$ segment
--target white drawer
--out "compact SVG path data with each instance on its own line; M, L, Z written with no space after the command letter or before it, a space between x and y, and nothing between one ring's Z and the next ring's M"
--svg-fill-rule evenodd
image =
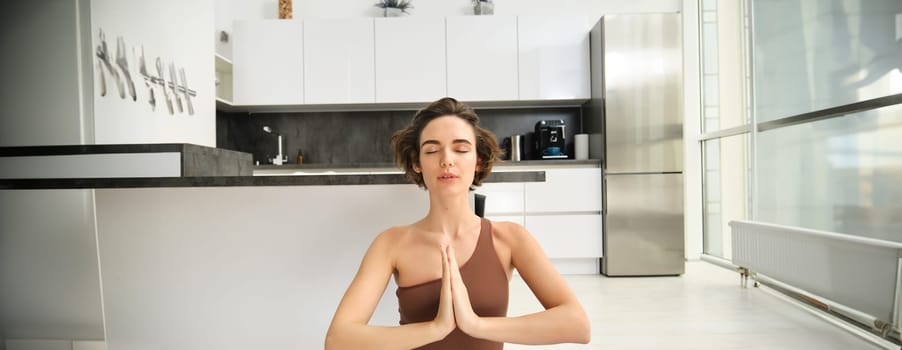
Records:
M525 227L530 231L540 244L549 258L587 258L602 257L603 251L602 218L601 214L593 215L553 215L525 216Z
M551 169L545 170L546 176L546 182L525 183L525 212L561 212L602 211L601 174L601 168L587 168L585 169Z
M480 194L486 195L485 212L486 216L495 215L522 214L524 207L524 183L489 183L484 184L475 191Z
M521 215L504 215L498 216L492 215L494 216L486 216L486 218L494 222L501 221L507 221L515 223L522 225L520 226L524 225L524 217Z

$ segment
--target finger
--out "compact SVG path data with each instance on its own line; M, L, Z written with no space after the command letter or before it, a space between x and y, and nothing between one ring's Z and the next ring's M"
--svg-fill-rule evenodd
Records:
M459 265L456 259L456 254L454 251L453 247L449 247L449 254L448 252L450 263L451 273L452 285L456 285L463 286L463 282L460 273Z
M448 249L448 255L450 262L452 265L452 267L459 267L457 263L456 256L456 254L452 245L449 245L447 249Z
M448 264L447 247L442 247L441 249L442 265L442 276L444 277L449 273L448 268Z
M452 270L448 256L447 248L442 248L442 255L443 259L442 268L443 268L442 281L443 297L450 297L452 288L452 278L453 270Z

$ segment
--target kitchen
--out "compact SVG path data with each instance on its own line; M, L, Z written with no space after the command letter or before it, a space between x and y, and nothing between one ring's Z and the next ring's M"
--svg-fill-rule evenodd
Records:
M95 254L94 267L68 273L96 281L78 289L86 301L76 312L86 324L95 324L103 318L106 329L86 335L106 339L109 345L142 340L171 345L175 339L196 339L216 343L217 334L241 334L245 325L267 319L272 330L293 338L271 338L267 344L276 347L284 342L319 345L325 330L325 322L298 329L292 324L303 324L299 314L278 312L279 308L303 310L310 319L329 320L340 295L332 291L307 288L305 279L288 276L321 276L319 283L341 291L354 271L375 227L387 227L422 216L424 192L409 185L321 186L225 187L37 191L43 196L68 196L67 201L79 203L93 198L99 249L83 249L83 253L57 252L61 259L83 259ZM181 28L198 28L200 21L213 28L213 16L207 11L185 9L194 15L179 28L136 23L132 16L148 16L155 6L96 2L92 4L90 38L96 46L101 25L109 42L122 35L127 45L141 46L151 75L156 75L155 57L164 57L164 77L168 79L168 61L186 68L190 88L198 92L193 101L195 113L168 114L165 92L155 88L156 108L151 108L148 91L139 77L134 80L138 91L135 100L118 98L114 80L106 76L108 96L90 93L93 110L93 139L96 144L186 142L218 148L220 125L244 124L232 129L260 139L260 151L276 149L275 136L261 130L265 123L284 135L286 163L281 169L305 169L294 165L298 148L304 151L306 169L319 163L355 162L354 158L322 159L337 144L327 136L312 140L298 131L316 128L313 134L357 133L381 126L384 131L408 120L413 110L435 96L455 95L451 90L426 93L405 104L395 95L395 102L373 103L363 112L358 105L330 103L331 110L314 110L292 101L269 102L295 107L294 112L252 114L250 118L236 118L234 108L216 116L212 100L214 89L214 43L223 44L207 30L194 34ZM538 224L555 225L555 216L588 223L586 231L596 233L573 243L545 248L563 258L559 268L597 273L601 244L599 161L525 161L514 170L544 172L553 181L555 171L561 172L563 189L547 189L540 183L488 183L487 212L501 219L523 221L524 213L539 212ZM491 85L459 99L474 102L485 123L496 125L500 136L531 133L537 120L560 119L568 121L567 140L579 131L580 104L548 100L537 106L517 102L506 105L495 101L515 100L518 89L516 67L503 62L480 69L462 69L462 74L448 75L448 88L461 83L494 81L507 84L512 96L488 96L483 103L493 108L479 109L479 94L504 91ZM31 192L6 193L5 202L30 203L45 208L63 206L62 201L42 205ZM374 323L390 324L395 321L390 297L374 316ZM418 4L412 21L422 18L444 30L444 23L429 15L429 3ZM48 140L37 138L19 141L19 145L84 143L71 137ZM254 81L241 82L240 69L233 67L235 106L242 104L240 86L254 85ZM485 80L474 77L506 65L509 78ZM358 158L366 153L346 151L364 162L390 167L390 159L380 152L378 159ZM231 59L237 65L242 59L236 50L241 34L231 29ZM268 74L264 70L253 74L275 84L290 67ZM141 330L152 326L172 337L146 339ZM248 92L276 97L287 88L255 88ZM278 171L279 166L266 165L267 154L254 154L262 171ZM525 203L523 197L528 190L551 199ZM228 346L244 347L259 336L231 340ZM505 45L516 49L516 26L510 28ZM581 199L581 207L563 208L561 198ZM582 195L592 188L578 184L594 177L595 197ZM93 298L102 280L103 314ZM588 96L588 74L583 73L577 85ZM499 2L496 16L515 24L516 16L504 16ZM60 330L73 338L86 336L81 330ZM330 274L316 268L325 265L320 257L329 256ZM237 323L221 316L224 311L246 321ZM208 298L216 290L231 290L230 295ZM183 321L166 320L166 315L184 313ZM433 8L442 17L462 12ZM409 84L386 88L402 95ZM171 18L185 18L180 10L166 10ZM349 213L367 218L360 221L342 220ZM131 306L136 298L144 300L140 313ZM662 9L649 8L644 11L674 11L675 2ZM81 220L86 232L94 232L94 223ZM200 322L210 325L199 331L190 325ZM169 40L144 34L163 32ZM361 128L341 126L359 120ZM382 208L385 202L398 203L395 208ZM353 242L342 251L337 242ZM100 265L102 276L90 276ZM202 6L203 2L190 2L183 6ZM353 21L374 21L370 15ZM386 91L373 83L367 83L378 91ZM586 34L593 23L583 23ZM314 306L302 300L319 300ZM296 11L305 5L295 2ZM237 284L243 275L250 279ZM3 210L11 216L20 212ZM376 138L363 133L362 139ZM343 26L351 19L337 21Z
M373 152L372 141L405 120L424 102L446 94L473 103L485 123L502 137L533 132L536 121L566 120L567 153L574 153L575 135L587 130L583 105L589 98L589 74L584 71L558 81L584 90L581 95L527 96L554 85L519 74L527 64L554 64L517 56L518 40L528 38L517 25L523 21L624 14L696 11L688 1L578 1L555 10L539 2L496 1L495 17L509 22L506 30L479 30L466 3L415 2L414 15L402 19L374 18L370 2L321 3L294 1L295 19L306 27L289 38L243 30L238 26L274 20L275 2L206 1L129 3L110 1L77 1L54 9L69 34L63 38L32 28L47 40L34 45L66 48L67 58L48 57L38 48L32 60L67 67L65 74L35 81L35 72L3 71L20 79L27 90L44 92L41 98L17 103L4 96L14 115L42 115L31 120L2 119L2 146L187 143L251 153L254 175L271 175L274 182L286 173L359 171L380 172L391 167L387 152ZM267 184L266 176L253 176L255 184L183 186L118 189L2 190L4 232L30 232L33 236L9 238L20 252L4 252L4 263L35 266L21 271L43 279L23 282L14 292L43 291L19 304L6 322L28 320L53 327L26 326L6 331L6 338L106 340L81 346L144 348L318 347L342 289L356 269L370 236L382 228L422 217L426 197L421 190L384 175L374 184L362 182L331 186L300 186ZM526 222L531 214L545 228L560 225L558 218L587 233L574 242L536 235L564 273L599 274L601 250L601 167L599 142L590 140L587 160L537 160L526 153L521 164L501 164L497 180L480 189L489 196L486 213L496 219ZM431 50L396 41L390 50L348 57L376 63L374 78L363 83L350 74L339 101L308 84L334 84L336 74L295 64L243 66L265 52L240 49L249 41L288 53L281 60L327 61L336 56L309 56L308 44L321 44L324 52L337 49L333 42L307 37L308 22L321 28L369 26L372 41L380 39L373 27L403 23L444 31L458 22L462 39L486 33L507 36L511 61L491 61L465 53L453 61L452 38ZM130 48L134 71L139 56L160 57L186 70L188 79L168 78L169 71L148 63L150 73L174 84L149 87L133 73L137 92L133 99L118 97L119 88L110 76L99 77L93 69L100 26L109 42L122 35ZM697 261L701 248L698 183L686 180L684 258ZM372 323L396 324L392 286L388 288ZM685 179L698 178L697 144L683 144ZM697 77L687 73L682 83L683 101L698 100ZM70 246L39 244L59 232L74 232ZM437 75L422 79L412 65L440 64ZM683 69L697 70L697 53L683 52ZM401 71L380 71L379 61L403 62ZM590 55L566 54L553 50L550 58L583 57L586 71ZM680 106L684 115L697 115L699 106L687 101ZM405 41L430 32L399 28ZM403 75L396 86L376 79L387 74ZM688 136L699 132L688 117L682 131ZM217 92L216 79L233 88L231 94ZM100 79L106 80L107 96L97 94ZM413 78L436 84L429 87L409 83ZM595 20L575 25L588 33ZM290 47L285 43L303 36L303 45ZM271 165L280 152L286 165ZM54 96L66 104L41 103ZM342 145L343 136L362 143ZM75 42L92 43L86 53ZM193 96L193 115L186 110L189 98ZM46 256L54 257L51 264L34 260ZM59 313L71 315L71 321L59 321ZM684 20L682 30L698 25ZM521 27L535 31L540 25ZM292 26L286 21L273 26Z

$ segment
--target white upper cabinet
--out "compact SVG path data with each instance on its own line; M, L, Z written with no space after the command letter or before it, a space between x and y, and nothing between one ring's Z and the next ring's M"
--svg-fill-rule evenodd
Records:
M395 17L391 18L375 18L375 87L377 103L392 102L431 102L447 95L445 49L445 19L432 17Z
M259 20L257 21L238 21L234 23L233 70L233 97L235 105L295 105L304 103L303 40L303 22L295 20Z
M519 48L519 92L521 100L574 99L588 99L590 95L589 35L591 25L586 17L577 17L520 16L518 20Z
M462 17L447 17L447 61L448 96L467 101L506 100L518 100L517 29L517 18L506 16L460 16Z
M373 18L361 19L304 19L304 100L306 104L375 103L374 26Z
M499 16L457 16L444 18L432 17L414 17L240 21L234 23L232 86L234 104L240 106L316 105L430 102L447 95L465 101L497 101L584 100L590 97L589 31L591 24L585 17Z

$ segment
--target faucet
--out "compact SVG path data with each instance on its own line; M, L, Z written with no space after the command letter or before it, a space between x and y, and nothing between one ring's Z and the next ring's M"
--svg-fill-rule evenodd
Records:
M283 147L282 146L282 135L278 133L274 133L277 137L278 141L278 152L275 158L270 159L273 165L281 165L287 162L287 156L284 155L282 151ZM263 126L263 130L269 134L273 134L274 132L272 128L268 126Z

